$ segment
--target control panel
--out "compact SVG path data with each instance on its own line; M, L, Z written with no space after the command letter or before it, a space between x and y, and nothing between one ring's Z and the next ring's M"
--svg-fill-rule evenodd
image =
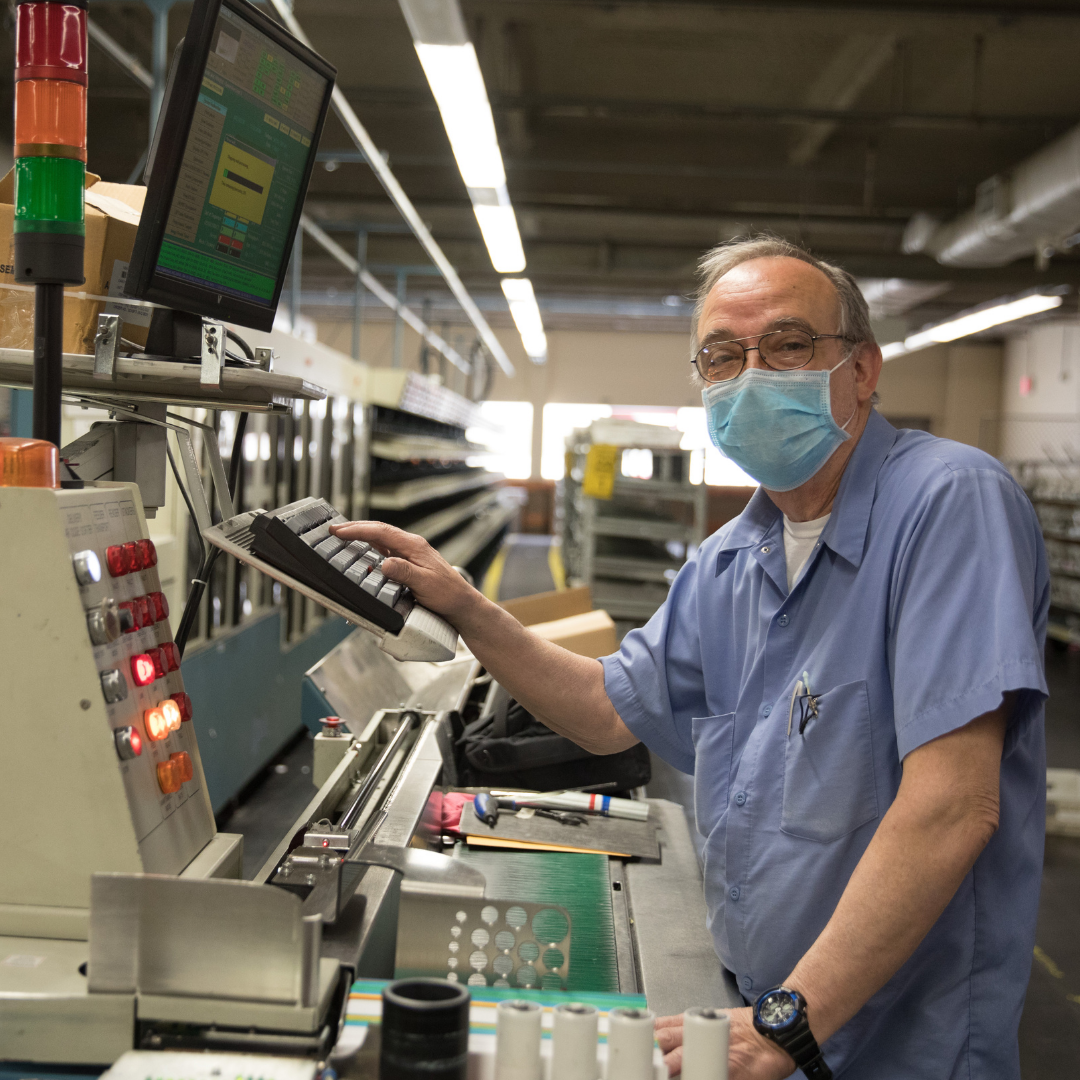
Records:
M59 509L86 620L86 633L91 642L119 767L122 774L137 839L146 869L160 870L165 847L191 859L191 840L202 838L203 845L213 836L213 823L206 821L205 783L191 722L193 705L183 686L179 650L172 638L167 600L161 591L154 542L144 535L140 515L130 488L89 488L58 493ZM166 826L176 814L190 819L171 829ZM153 835L163 828L171 842L164 844ZM192 814L184 815L184 807L193 799ZM182 866L169 866L169 872L178 872Z

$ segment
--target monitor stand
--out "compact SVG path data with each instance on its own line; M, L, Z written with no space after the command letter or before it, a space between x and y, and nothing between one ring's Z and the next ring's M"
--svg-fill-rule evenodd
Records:
M199 360L202 352L202 317L182 311L159 307L153 310L144 352L157 358L185 360L189 362Z

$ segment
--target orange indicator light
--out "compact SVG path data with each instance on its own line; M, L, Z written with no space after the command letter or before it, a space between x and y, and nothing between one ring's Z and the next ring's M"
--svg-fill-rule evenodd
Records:
M182 783L190 781L193 776L193 765L188 752L178 752L170 755L170 762L175 763Z
M171 760L157 764L156 769L159 786L163 794L171 794L179 790L183 782L181 770L177 762L171 758Z
M144 718L147 734L151 741L162 741L168 736L170 729L169 722L163 709L159 706L144 711Z
M170 698L159 703L158 709L162 714L165 720L169 732L180 730L182 718L180 709L177 703Z

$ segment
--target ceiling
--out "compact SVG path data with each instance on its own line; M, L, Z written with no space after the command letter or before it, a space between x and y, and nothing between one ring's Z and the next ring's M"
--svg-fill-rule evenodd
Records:
M799 241L865 279L899 278L942 286L886 293L881 312L912 328L979 303L1039 284L1080 284L1080 256L1058 256L1042 271L1030 259L996 270L947 270L927 256L901 253L903 226L919 210L946 218L971 205L977 183L1021 160L1080 120L1080 4L1070 0L862 0L708 3L685 0L461 0L491 99L531 276L547 325L684 329L696 260L711 244L763 229ZM316 47L339 69L339 84L464 281L496 325L509 319L437 111L396 0L295 0L297 17ZM147 143L147 92L92 45L88 166L108 180L127 180ZM392 226L400 220L370 169L360 161L341 125L330 116L308 198L308 213L328 226ZM309 241L303 264L303 311L317 317L347 318L351 285L346 274ZM150 65L151 14L142 3L93 0L90 17L146 65ZM421 267L427 260L408 232L371 232L367 260L388 281L395 266ZM436 319L459 319L439 278L418 273L406 279L409 303L432 302ZM10 126L12 14L7 11L0 61L3 121ZM182 37L191 5L180 2L170 13L170 47Z

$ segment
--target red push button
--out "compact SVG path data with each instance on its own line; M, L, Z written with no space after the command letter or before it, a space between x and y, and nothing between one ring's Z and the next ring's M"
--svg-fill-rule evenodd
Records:
M156 767L157 777L160 789L165 794L171 794L179 790L183 782L180 764L171 757L169 761L159 763Z
M175 643L171 642L167 642L160 647L159 652L163 654L167 671L171 672L180 669L180 655L179 650Z
M115 578L123 576L129 573L134 569L128 549L128 545L111 545L106 550L106 562L111 576Z
M123 548L128 560L131 571L140 571L145 568L143 555L138 542L132 542L124 543Z
M156 621L154 617L153 608L147 596L135 597L134 603L137 607L139 612L139 620L142 627L150 626Z
M146 686L153 682L158 676L154 659L149 655L144 653L131 656L131 670L133 680L137 686Z
M165 656L160 648L153 648L148 650L147 655L152 662L155 673L155 678L162 678L167 672L167 662Z
M177 752L170 755L170 761L175 763L180 775L181 782L187 782L191 780L193 776L193 765L188 752Z
M126 620L122 620L122 629L127 633L134 632L142 628L143 624L140 608L134 600L128 600L119 602L118 607L128 613L130 618Z
M189 695L185 692L178 692L171 695L172 700L179 706L182 721L190 721L193 714L192 704Z
M158 622L167 619L169 615L169 605L165 596L162 592L158 591L148 594L147 598L150 604L153 615L153 621Z
M155 545L150 539L142 539L136 542L138 547L144 568L151 568L157 565L157 557Z

